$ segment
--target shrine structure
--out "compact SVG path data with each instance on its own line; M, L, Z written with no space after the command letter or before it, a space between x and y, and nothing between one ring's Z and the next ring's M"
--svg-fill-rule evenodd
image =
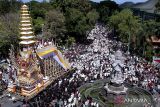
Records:
M21 8L21 13L20 20L21 18L20 25L20 40L19 45L20 43L20 48L18 54L16 54L13 45L10 51L10 57L12 64L16 70L17 72L17 76L16 81L13 82L8 85L8 91L15 93L19 93L20 95L29 97L34 95L38 93L49 85L55 79L61 76L65 73L70 69L70 66L66 59L65 59L61 53L56 47L54 44L48 45L50 46L42 47L41 49L37 49L37 41L33 31L32 24L32 20L29 13L27 5L23 5Z

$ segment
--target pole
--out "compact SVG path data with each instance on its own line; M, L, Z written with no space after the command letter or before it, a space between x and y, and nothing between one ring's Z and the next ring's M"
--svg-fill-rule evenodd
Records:
M145 42L144 44L145 41L143 39L143 58L145 55Z
M128 54L130 54L130 37L131 39L130 35L131 35L129 31L129 33L128 44Z
M45 74L44 72L46 78L47 75L46 72L46 59L44 59L44 68Z
M44 35L44 24L42 24L42 38Z
M127 24L129 28L128 37L129 35L128 40L128 54L130 54L130 42L131 36L130 38L131 34L130 31L131 33L131 26L132 26L130 22L131 21L130 16L127 21Z

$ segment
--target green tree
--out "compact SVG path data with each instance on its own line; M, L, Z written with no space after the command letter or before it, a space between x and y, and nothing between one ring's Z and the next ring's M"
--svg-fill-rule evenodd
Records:
M95 24L99 16L98 12L96 12L96 10L92 8L90 3L89 0L51 0L52 5L55 7L60 9L64 14L66 21L67 35L71 35L69 36L73 37L77 38L75 39L80 41L85 39L86 37L86 35L87 31L91 30Z
M41 17L37 17L36 19L33 19L34 30L35 34L39 34L42 33L42 27L44 24L45 20Z
M159 13L160 9L160 1L158 0L157 4L156 5L156 9Z
M33 25L36 36L37 35L42 33L42 25L44 24L45 20L45 16L47 12L53 9L53 7L50 3L44 2L40 2L33 0L27 3L28 7L29 5L29 10L31 14L31 16L33 20L31 21L33 21Z
M74 43L76 42L74 37L68 37L68 39L66 41L66 45L69 47Z
M18 30L19 22L19 15L14 13L8 13L0 17L0 52L1 52L0 54L3 55L7 55L8 51L9 48L11 44L16 45L18 45L18 38L19 32L18 34L19 28Z
M126 9L122 10L123 11L116 13L114 16L113 14L110 18L110 21L109 21L111 25L112 26L117 29L118 29L119 34L122 41L124 42L128 42L128 50L130 50L129 47L132 43L133 48L137 48L134 46L136 46L136 42L137 34L138 34L140 30L142 30L139 18L135 16L134 16L132 11L128 9Z
M89 25L87 23L87 19L82 12L77 9L72 8L68 10L66 14L67 14L66 17L66 23L68 31L68 32L73 33L79 33L79 35L85 35L86 31L89 29Z
M81 11L81 12L88 13L91 9L91 5L89 1L90 0L51 0L52 5L57 8L57 7L61 9L61 11L65 13L69 8L75 8Z
M143 39L146 39L140 44L142 45L143 43L143 55L145 52L147 56L144 56L150 58L152 57L152 54L151 52L153 52L152 47L151 41L152 41L151 37L154 36L158 37L159 39L160 35L159 37L160 32L159 34L160 27L160 23L155 21L156 20L147 20L146 22L145 20L142 26L143 30L142 29L143 34L141 35L143 35ZM151 56L149 56L150 54ZM149 50L150 49L152 50Z
M94 9L92 10L91 11L87 13L87 18L89 22L90 26L94 25L99 18L99 13Z
M100 21L105 22L103 23L107 23L108 19L115 11L119 10L119 7L117 3L116 5L116 2L109 0L103 0L105 1L101 1L98 5L97 7L99 8L97 9L100 15Z
M144 21L143 26L142 25L143 29L143 30L145 37L145 38L149 38L150 40L151 36L155 36L157 29L156 30L157 22L154 20L146 20L148 21Z
M10 12L15 12L19 11L20 7L22 3L21 0L0 0L0 15L3 15Z
M46 18L44 28L44 38L49 39L56 39L56 41L61 42L62 42L62 41L65 36L66 29L65 24L65 19L64 15L59 11L57 10L53 10L46 13Z
M32 18L35 19L38 17L42 17L44 20L45 16L45 13L46 15L47 11L54 9L53 8L51 4L46 2L40 2L33 0L27 3L27 4L29 7L31 14Z

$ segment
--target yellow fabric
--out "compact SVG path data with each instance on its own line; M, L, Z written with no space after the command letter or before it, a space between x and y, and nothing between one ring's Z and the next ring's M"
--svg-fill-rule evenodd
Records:
M63 63L66 68L68 68L65 62L60 56L57 51L56 49L56 53L61 62Z
M48 54L49 53L54 52L56 50L54 48L41 52L37 53L39 57L40 56L41 57Z
M54 48L50 48L52 49L46 50L42 52L37 53L39 57L40 56L41 57L46 55L52 52L54 52L58 57L60 61L66 68L70 68L68 64L66 62L58 53L59 51Z
M64 64L66 68L70 68L66 61L62 59L64 58L60 57L60 55L58 53L57 55L62 63ZM59 52L60 52L60 51L59 50Z

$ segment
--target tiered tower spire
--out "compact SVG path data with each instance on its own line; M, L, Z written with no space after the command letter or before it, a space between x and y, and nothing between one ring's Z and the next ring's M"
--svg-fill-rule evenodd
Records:
M17 71L17 78L15 82L8 85L8 89L10 92L19 93L24 96L26 96L29 98L28 99L39 93L41 91L51 83L52 83L53 79L57 78L64 74L65 73L61 71L63 70L67 71L68 68L69 70L69 66L65 63L61 54L59 50L55 47L53 45L45 47L39 50L36 48L33 49L34 45L36 45L35 42L36 42L32 27L31 18L28 9L29 8L25 5L24 4L21 8L21 12L20 29L20 40L21 38L20 44L23 49L18 51L20 52L19 53L16 58L15 55L13 47L11 48L10 53L10 58L13 64Z
M35 43L37 41L34 40L35 38L32 28L31 18L28 10L28 6L27 5L23 5L21 8L21 16L20 31L20 40L21 38L20 44L23 45L31 45Z

